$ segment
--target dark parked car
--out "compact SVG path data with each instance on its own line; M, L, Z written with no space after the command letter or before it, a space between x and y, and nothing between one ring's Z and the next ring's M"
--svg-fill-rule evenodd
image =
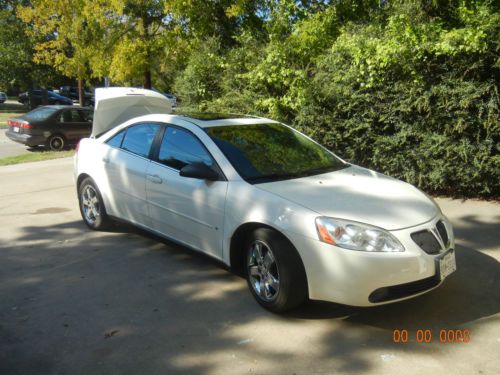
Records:
M5 93L4 92L0 92L0 104L5 102L7 99L7 97Z
M9 127L6 133L7 137L14 141L33 147L40 145L44 145L53 150L61 150L70 144L75 144L82 138L89 136L92 129L93 113L93 109L87 108L82 108L58 105L46 106L39 107L18 118L8 119L7 124Z
M29 108L35 108L40 105L46 104L53 105L74 105L71 99L67 97L57 94L51 91L47 91L46 103L44 103L44 90L38 89L37 90L33 90L19 94L18 98L18 102L31 107Z
M75 101L79 101L79 96L78 87L66 86L61 86L59 92L62 95L70 98ZM94 104L94 97L91 92L85 90L84 93L84 106L93 106Z

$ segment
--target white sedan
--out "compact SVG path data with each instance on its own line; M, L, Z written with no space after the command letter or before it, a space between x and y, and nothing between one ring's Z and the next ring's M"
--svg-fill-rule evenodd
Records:
M75 177L82 218L91 229L104 229L114 217L123 220L188 247L215 257L246 277L250 290L257 301L267 309L278 312L296 307L307 299L322 300L357 306L369 306L407 299L434 289L456 268L452 227L433 200L411 185L364 168L347 163L311 139L288 126L269 119L245 116L227 116L212 114L172 115L169 101L162 95L143 89L110 88L97 90L93 135L81 141L75 159Z

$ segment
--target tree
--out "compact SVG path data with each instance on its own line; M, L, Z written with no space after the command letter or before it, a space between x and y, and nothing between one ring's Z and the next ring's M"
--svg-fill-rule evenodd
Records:
M7 90L32 87L35 83L50 85L65 78L57 74L52 67L45 65L38 65L33 62L34 45L35 41L33 38L25 36L29 26L16 16L17 7L28 4L27 0L1 0L0 6L0 90Z
M73 77L78 80L80 104L84 105L84 96L83 92L84 80L91 76L89 58L93 53L93 32L88 28L89 15L94 14L95 9L92 2L88 2L84 0L33 0L30 5L19 7L17 12L20 18L30 25L27 32L29 37L38 38L34 48L34 59L36 63L49 65L68 77Z
M100 50L108 57L97 61L91 58L91 65L98 74L110 76L112 80L136 84L138 77L142 77L142 83L143 87L150 89L152 85L152 76L154 68L160 65L165 53L165 46L170 43L176 31L176 26L173 15L169 9L167 0L111 0L113 1L95 1L96 11L99 16L93 21L93 31L100 36L98 43L105 47Z

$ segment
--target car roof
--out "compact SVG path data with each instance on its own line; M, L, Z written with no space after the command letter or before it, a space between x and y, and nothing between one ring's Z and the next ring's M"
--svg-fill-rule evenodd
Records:
M261 124L265 124L280 123L274 120L259 117L230 115L214 120L200 120L196 118L187 116L186 114L148 114L141 116L135 117L97 136L96 138L100 138L100 136L106 134L105 139L119 132L125 128L139 123L150 122L170 124L184 127L186 122L203 129L212 127L227 126L239 126Z
M265 118L247 115L237 114L221 113L199 112L187 112L173 115L176 117L190 122L202 128L206 128L218 126L223 126L246 125L265 123L274 123L275 121Z
M91 108L75 106L71 105L61 105L57 104L59 105L50 105L40 106L35 109L42 108L53 108L58 110L65 109L87 110L86 111L92 110Z
M92 108L74 106L70 105L46 105L42 106L39 106L30 111L18 117L21 118L25 115L30 113L33 111L41 109L46 108L54 109L54 112L51 114L55 114L55 113L64 109L72 109L84 111L92 111Z

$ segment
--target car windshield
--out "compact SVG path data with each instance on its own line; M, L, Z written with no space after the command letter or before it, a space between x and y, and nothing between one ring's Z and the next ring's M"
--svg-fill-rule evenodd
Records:
M218 146L241 176L247 181L253 183L267 182L309 176L334 171L350 166L343 162L333 154L308 138L288 127L277 123L268 124L236 125L210 127L205 129L208 134Z
M27 120L42 120L46 119L56 112L59 108L49 107L39 107L21 117Z

